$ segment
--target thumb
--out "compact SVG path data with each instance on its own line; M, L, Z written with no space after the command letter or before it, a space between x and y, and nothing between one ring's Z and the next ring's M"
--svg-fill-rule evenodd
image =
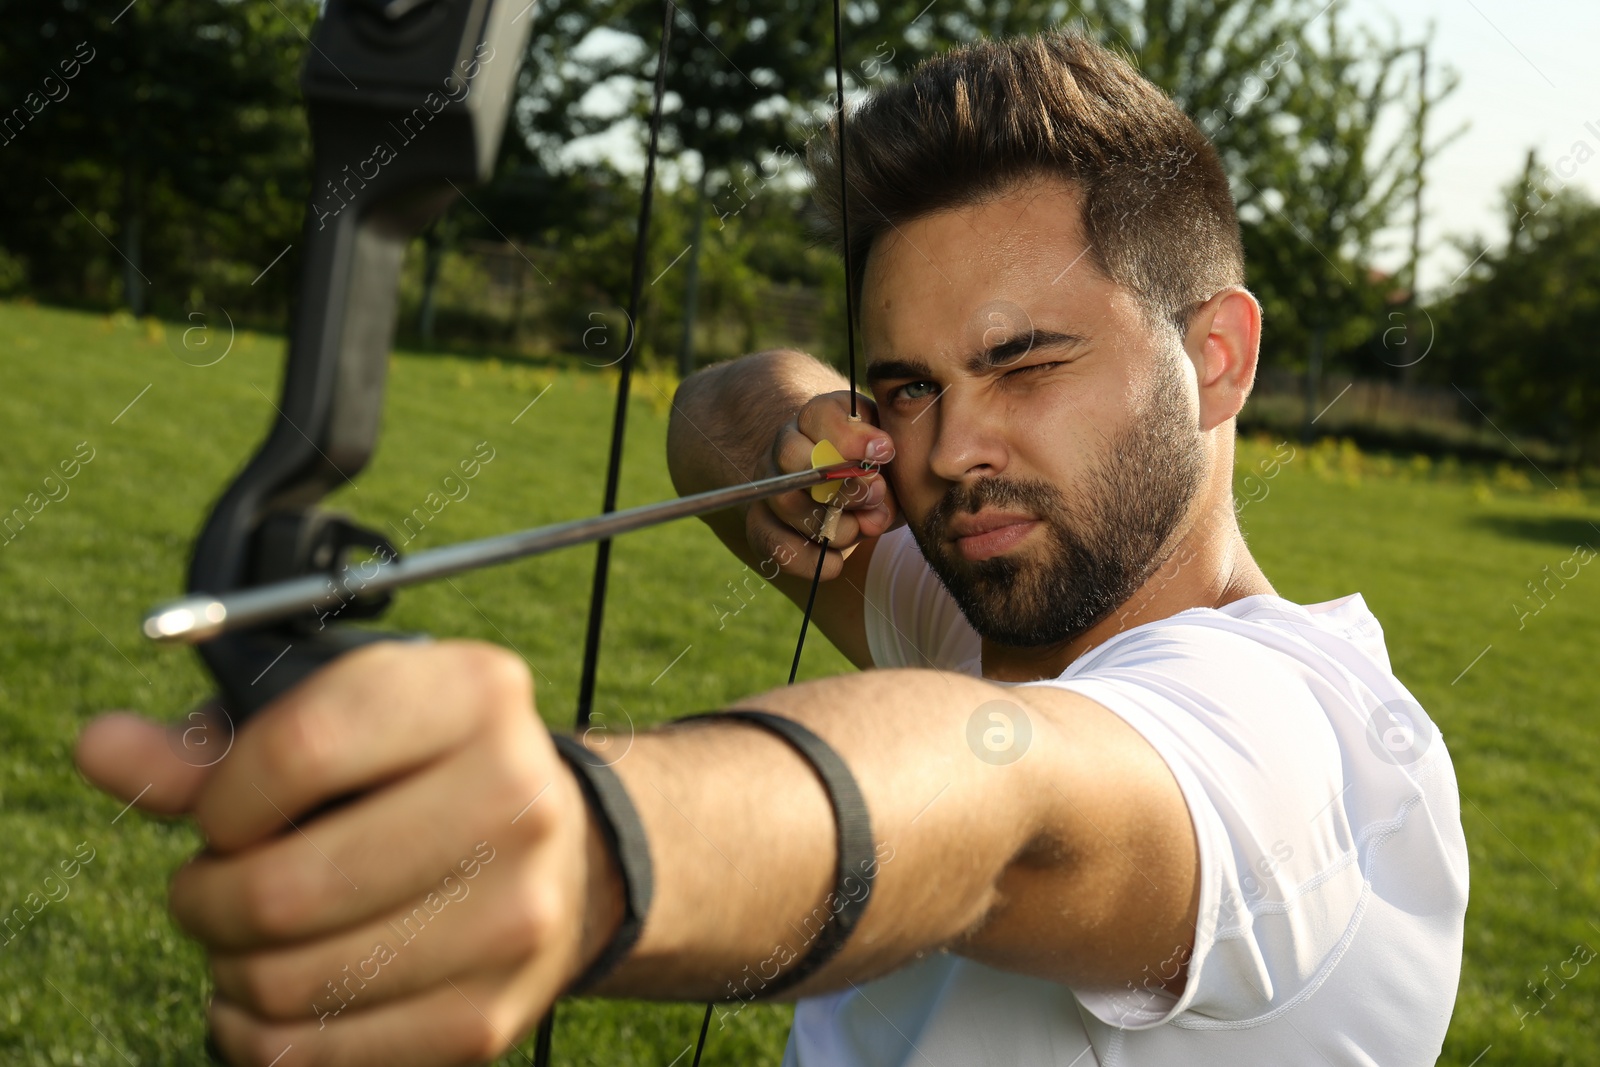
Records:
M232 745L233 725L219 709L204 705L178 724L166 725L126 712L112 712L92 720L80 734L75 751L75 764L90 783L120 800L137 803L142 810L159 815L187 814L213 770Z

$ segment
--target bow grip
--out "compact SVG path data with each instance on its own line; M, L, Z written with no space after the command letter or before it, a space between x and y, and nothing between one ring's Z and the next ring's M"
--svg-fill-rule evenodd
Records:
M393 551L381 537L315 507L328 492L350 482L371 458L380 425L388 357L394 334L400 272L408 243L450 203L461 187L491 177L532 21L528 0L329 0L311 42L302 76L314 151L312 191L302 232L299 274L290 325L288 362L276 416L265 442L219 498L197 540L188 575L188 591L215 594L329 569L354 549ZM388 635L331 627L329 616L309 610L291 622L216 638L199 646L199 654L219 685L224 708L236 723L345 650ZM377 613L383 603L361 603L337 613L339 620Z

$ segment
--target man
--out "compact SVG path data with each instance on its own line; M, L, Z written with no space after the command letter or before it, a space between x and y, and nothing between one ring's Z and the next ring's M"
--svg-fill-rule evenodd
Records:
M1246 288L1235 211L1214 152L1184 115L1125 63L1079 38L1051 35L959 49L879 93L850 121L850 204L867 378L874 396L854 421L840 375L796 351L768 352L705 371L681 387L668 440L673 477L684 492L808 466L815 441L888 467L856 485L825 559L815 621L863 671L741 701L810 729L810 748L765 720L711 719L640 735L608 776L575 756L563 763L537 720L521 662L489 646L379 647L348 656L253 720L216 768L188 767L152 724L110 717L84 734L78 760L93 781L154 811L192 814L211 846L173 879L173 913L211 954L215 1038L238 1063L423 1064L464 1062L501 1053L574 981L605 995L727 1000L724 1015L804 974L785 1064L1431 1064L1439 1053L1457 986L1468 877L1453 770L1437 731L1390 670L1380 628L1358 596L1302 607L1278 597L1250 556L1231 506L1234 422L1254 379L1261 312ZM816 560L817 505L799 493L712 520L728 547L802 601ZM811 160L825 210L841 208L826 148Z

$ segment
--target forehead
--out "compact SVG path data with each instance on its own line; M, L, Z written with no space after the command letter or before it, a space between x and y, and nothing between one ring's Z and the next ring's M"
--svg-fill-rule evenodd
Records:
M1053 328L1119 325L1139 308L1131 292L1104 277L1089 250L1084 231L1081 195L1072 183L1039 177L1019 182L980 202L940 211L891 227L873 245L864 267L861 317L868 358L964 358L982 347L983 334L997 325L1013 330L1048 324Z

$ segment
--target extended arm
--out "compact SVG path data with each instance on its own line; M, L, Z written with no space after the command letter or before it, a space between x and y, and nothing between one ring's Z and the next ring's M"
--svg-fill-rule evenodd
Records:
M531 708L531 684L520 660L492 646L453 642L427 646L379 645L345 657L252 719L222 763L201 769L184 762L158 726L121 717L95 724L80 743L79 764L104 788L151 811L192 814L210 846L173 879L173 912L207 950L219 995L211 1011L216 1034L237 1062L269 1064L291 1044L297 1052L280 1063L427 1065L491 1058L507 1049L603 948L618 920L617 876L578 788ZM803 722L835 747L862 786L879 846L878 880L861 926L836 960L797 994L859 982L944 948L1011 970L1084 985L1136 985L1188 946L1196 918L1197 852L1184 800L1161 759L1134 731L1096 704L1050 687L1001 688L967 677L924 671L884 671L805 684L745 701ZM804 949L798 934L834 886L833 817L810 767L778 739L743 725L707 723L642 734L616 765L643 819L657 867L655 901L636 952L600 989L607 994L682 999L735 995L782 943ZM1033 735L1021 759L998 765L967 743L973 713L996 701Z
M797 991L802 995L875 977L929 953L946 949L999 967L1079 985L1123 987L1191 946L1198 889L1197 858L1188 812L1175 782L1155 751L1112 713L1074 694L1044 687L1004 689L961 675L906 669L824 680L752 697L740 706L770 710L807 725L839 751L862 786L878 843L878 878L862 923L835 961ZM759 968L770 979L778 961L806 954L806 917L825 913L835 886L834 824L821 783L786 743L743 724L712 721L643 734L617 769L638 806L656 857L657 899L634 956L601 988L616 995L707 998L760 995ZM1012 739L1031 733L1026 753L1013 764L994 763L969 745L969 719L990 703L980 721L989 730L989 712L1007 717ZM615 893L614 871L597 872L597 899Z

